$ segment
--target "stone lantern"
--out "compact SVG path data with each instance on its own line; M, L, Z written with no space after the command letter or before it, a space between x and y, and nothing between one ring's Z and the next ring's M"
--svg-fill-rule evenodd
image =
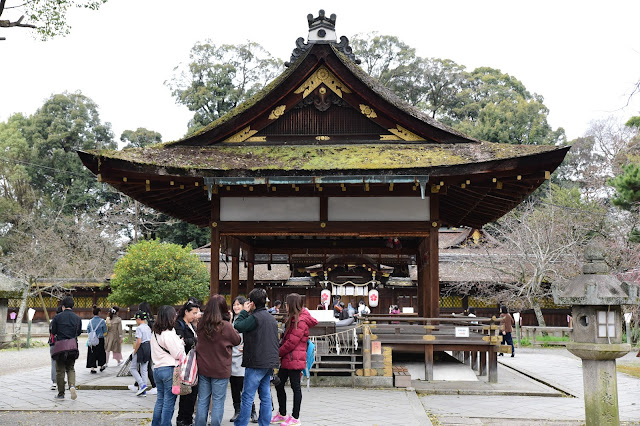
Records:
M623 319L621 305L638 304L638 286L621 281L608 274L608 268L604 260L604 251L598 247L593 245L586 248L583 274L571 280L562 288L554 291L555 304L572 305L573 326L572 341L566 346L569 351L582 359L586 421L586 425L619 425L616 367L616 359L628 353L631 348L629 344L622 343L622 325Z
M11 334L6 331L8 307L8 300L14 298L18 299L22 297L22 292L20 284L16 281L0 273L0 349L10 343L12 338Z

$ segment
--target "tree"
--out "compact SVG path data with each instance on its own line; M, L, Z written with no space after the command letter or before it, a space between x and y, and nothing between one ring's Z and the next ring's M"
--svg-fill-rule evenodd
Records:
M20 327L29 297L38 297L42 302L42 292L57 296L66 293L61 286L65 280L60 280L57 285L46 287L37 287L36 283L39 278L51 278L70 279L79 278L103 280L109 276L117 255L116 237L107 222L96 216L85 214L78 217L65 216L35 211L28 215L22 216L19 222L14 224L5 239L6 244L4 254L0 256L0 268L23 284L23 294L16 324L16 336L20 336Z
M533 200L525 202L496 222L488 225L484 228L498 242L499 246L490 250L486 247L483 255L478 255L467 261L491 273L491 281L484 283L468 282L455 285L450 289L458 294L466 294L473 293L476 297L480 297L518 309L534 309L539 325L544 326L545 322L541 308L542 302L551 297L553 287L561 285L564 280L575 276L580 273L583 249L587 242L599 235L604 224L605 210L597 203L586 203L580 199L580 193L576 188L566 189L554 185L544 200Z
M212 122L251 97L275 77L282 67L282 61L276 59L261 46L254 42L238 45L215 45L209 39L203 43L197 42L190 51L190 63L186 65L181 64L176 67L172 79L166 82L177 102L186 106L195 113L189 125L189 132L193 132Z
M411 64L416 60L415 49L400 41L396 36L380 35L376 32L372 32L364 35L359 34L353 37L351 44L354 54L362 60L361 65L368 74L376 78L384 85L388 87L398 79L406 79L412 71ZM397 87L401 87L398 83Z
M162 243L158 240L143 240L128 247L126 254L116 262L111 283L112 292L109 298L112 302L127 305L138 304L145 301L154 306L169 304L176 304L192 296L205 299L209 292L209 274L207 268L196 255L192 254L190 248L184 248L175 244Z
M640 243L640 229L638 225L640 209L640 162L630 163L622 167L623 173L610 180L609 183L615 188L616 192L611 201L615 205L630 213L631 216L635 218L634 224L629 235L630 242Z
M30 0L26 1L18 0L14 6L6 6L7 0L0 0L0 18L4 11L15 9L16 14L22 14L16 21L6 20L0 20L0 27L22 27L35 28L37 33L43 41L56 36L69 34L71 27L67 22L67 13L70 8L81 8L93 10L98 10L102 4L106 3L109 0ZM26 13L27 17L27 23L22 23Z
M428 58L424 59L416 55L414 49L392 36L383 36L373 33L362 36L358 34L352 42L353 52L361 59L365 71L374 77L404 100L421 109L442 122L472 137L493 142L527 144L558 144L566 142L563 128L553 130L547 120L549 111L544 104L542 96L530 93L521 82L514 77L490 67L479 67L470 72L465 71L465 67L447 59Z
M160 133L140 127L134 131L132 130L126 130L121 134L120 138L121 142L128 144L123 148L142 148L149 145L162 142L162 137Z
M31 166L26 168L29 175L31 186L38 189L41 196L64 213L81 212L100 207L105 203L105 192L100 190L102 186L82 164L75 150L100 149L117 149L110 123L103 123L100 119L97 105L89 98L79 93L65 93L53 95L31 116L25 121L21 131L29 148L29 156L23 160Z

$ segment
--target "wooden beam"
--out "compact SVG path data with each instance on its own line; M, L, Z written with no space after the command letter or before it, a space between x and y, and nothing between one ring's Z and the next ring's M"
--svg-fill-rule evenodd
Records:
M281 221L259 222L243 222L231 221L222 223L225 235L238 236L267 236L288 235L311 236L341 236L364 237L387 237L391 235L399 237L417 237L429 235L430 222L418 221L396 222L326 222L323 228L320 222L303 222Z

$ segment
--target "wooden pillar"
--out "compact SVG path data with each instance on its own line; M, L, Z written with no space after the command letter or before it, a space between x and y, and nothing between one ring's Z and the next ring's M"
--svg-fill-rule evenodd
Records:
M220 200L219 195L214 194L212 198L211 225L211 251L210 262L211 266L210 279L210 297L219 292L219 265L220 243L221 238L220 235Z
M428 257L427 248L427 243L425 238L421 238L418 247L418 251L416 255L417 262L417 292L418 312L420 317L431 317L428 313L428 307L430 299L428 284L428 266L427 261Z
M425 345L425 381L433 381L433 365L434 361L433 356L433 345Z
M430 198L430 220L432 224L428 239L428 271L429 275L428 279L429 295L430 298L428 306L428 317L437 318L440 312L439 303L440 292L439 271L439 250L438 246L440 222L439 221L439 197L435 193Z
M479 376L486 376L487 374L487 367L486 369L487 363L487 352L485 351L481 351L480 354L478 373Z
M496 346L491 346L489 352L488 378L488 383L498 383L498 376L497 355Z
M254 251L252 247L248 249L246 254L247 258L247 268L246 291L246 297L254 288L254 278L255 274L254 263L255 260Z
M230 296L232 301L238 296L239 290L239 243L235 238L232 241L231 253L232 257L232 266Z

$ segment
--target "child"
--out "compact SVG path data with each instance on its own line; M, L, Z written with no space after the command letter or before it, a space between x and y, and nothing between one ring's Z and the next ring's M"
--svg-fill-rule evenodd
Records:
M139 385L139 389L135 395L146 396L148 376L148 363L151 358L151 351L150 344L151 330L146 322L148 315L145 311L137 311L134 316L137 326L135 335L136 339L134 346L134 351L130 367L130 371L132 375L136 380ZM142 374L138 373L138 364Z

